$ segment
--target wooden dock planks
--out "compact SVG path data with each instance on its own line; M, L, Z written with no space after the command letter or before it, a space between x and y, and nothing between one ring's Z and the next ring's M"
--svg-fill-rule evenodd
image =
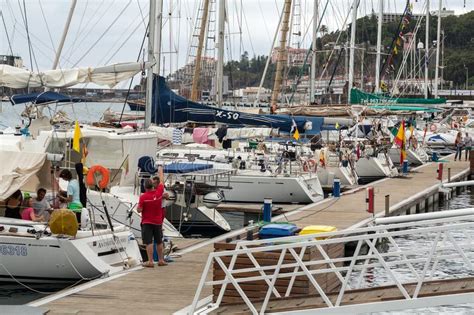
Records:
M209 253L214 250L214 244L209 244L186 253L168 266L139 270L80 292L48 303L42 307L50 310L50 314L108 314L112 313L129 314L170 314L186 307L191 304ZM319 224L336 226L339 230L348 228L372 216L366 212L365 195L365 188L359 191L347 194L337 200L329 200L322 203L308 206L304 210L294 214L287 213L285 217L300 226ZM396 178L374 183L375 191L375 206L376 212L384 212L384 195L390 194L391 206L439 182L436 178L437 163L432 163L420 168L415 172L409 174L407 178ZM451 168L452 178L469 168L469 162L445 162L444 169L444 178L447 178L447 168ZM212 288L208 287L201 297L212 295ZM306 303L299 300L300 305ZM388 292L382 295L388 297ZM209 274L209 280L213 274ZM452 157L446 159L452 160Z

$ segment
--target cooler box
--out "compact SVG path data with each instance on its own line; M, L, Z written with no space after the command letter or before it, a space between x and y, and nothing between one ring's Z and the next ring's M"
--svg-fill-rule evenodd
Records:
M274 238L290 236L294 236L298 232L298 228L296 225L292 224L269 224L262 227L259 232L259 237L262 239Z
M304 235L321 233L332 232L337 231L337 228L333 226L319 225L312 225L304 227L300 232L299 235ZM318 239L324 239L322 238L315 238Z

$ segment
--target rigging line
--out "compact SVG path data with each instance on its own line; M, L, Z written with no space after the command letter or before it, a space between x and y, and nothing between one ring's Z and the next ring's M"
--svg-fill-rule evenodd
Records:
M242 15L244 16L244 22L247 29L247 31L249 35L249 42L253 53L255 54L255 51L252 40L250 35L251 35L250 29L248 25L248 22L246 14Z
M117 40L104 55L104 57L97 64L101 64L108 54L112 52L113 48L115 50L113 53L107 60L103 65L107 65L116 55L136 32L140 27L142 24L142 22L138 20L138 24L136 26L130 33L122 42L119 46L115 49L116 44L123 38L121 37L120 36ZM129 26L127 28L131 26L132 23L136 21L136 19L133 19Z
M259 9L262 16L263 23L265 27L266 32L269 40L271 43L271 38L268 26L266 22L265 15L261 6L261 4L260 0L256 1L258 2ZM248 29L248 26L247 27Z
M320 75L319 80L323 80L322 79L326 72L333 55L335 51L335 49L332 49L330 54L323 68L323 70ZM348 12L342 26L342 29L344 29L347 24L348 19L351 14L351 13L349 10ZM336 44L337 46L342 36L345 32L344 31L340 31L336 40Z
M142 21L144 28L147 28L147 22L146 24L145 20L148 16L148 15L147 13L146 18L141 7L140 2L141 1L137 0L137 5L139 9L140 14L142 19Z
M38 3L40 7L40 9L42 16L43 20L45 23L48 34L50 41L52 49L56 52L56 48L55 48L51 34L48 23L47 22L44 12L43 7L40 0L38 0Z
M4 11L0 10L0 15L2 18L3 23L5 31L6 36L8 43L11 55L13 56L13 52L11 43L8 32L5 21L4 17L3 12Z
M81 56L77 62L73 65L74 67L78 65L91 51L102 39L108 32L111 28L123 14L130 4L131 4L132 0L129 0L129 1L122 10L119 14L106 29L86 52L86 53Z
M304 70L308 63L308 59L311 52L312 54L312 50L313 49L309 48L306 54L303 64L300 68L300 70L297 76L296 80L294 84L292 93L287 103L291 103L296 92L296 87L299 83L303 74ZM328 7L329 1L330 0L327 0L323 10L321 16L324 16ZM321 20L323 19L320 19L318 24L317 27L317 32L319 32L321 25ZM312 39L313 42L317 39ZM312 43L311 46L309 47L312 47Z
M82 28L83 22L85 15L85 13L88 7L89 1L90 0L86 0L86 3L82 12L82 13L79 24L77 31L74 38L71 42L71 49L73 49L75 48L75 44L78 38L80 32Z
M131 87L133 83L133 77L130 81L126 96L124 101L124 105L123 105L118 123L120 124L122 120L125 108L125 105L126 107L129 96ZM137 58L137 62L141 60L140 59L143 49L148 33L149 27L149 25L147 25L144 34Z
M23 13L23 9L21 5L20 0L17 1L19 7L22 18L26 31L28 46L30 63L31 71L34 71L33 65L32 52L31 42L28 29L28 25L26 19L26 8L24 12ZM24 0L23 1L24 6L25 4Z
M68 47L66 51L62 54L64 55L68 55L70 59L75 52L76 52L75 47L81 46L85 39L89 38L89 34L90 34L92 30L94 30L96 25L100 22L103 15L99 15L98 19L90 29L89 28L87 32L83 37L83 33L86 32L86 27L80 30L78 30L78 33L75 38L72 45ZM102 0L102 1L89 19L88 20L86 24L86 25L92 22L96 15L100 12L105 15L105 12L101 12L100 10L105 0ZM107 11L112 7L112 3L110 6L106 8L106 12ZM72 62L68 60L68 63L72 64Z

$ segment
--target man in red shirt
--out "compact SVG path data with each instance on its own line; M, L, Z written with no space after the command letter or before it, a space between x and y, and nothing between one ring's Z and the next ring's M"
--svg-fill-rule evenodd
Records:
M164 261L163 250L163 239L162 226L164 219L164 211L162 207L162 201L164 188L163 184L159 185L155 191L154 188L153 181L149 179L145 179L144 186L146 191L140 196L137 211L142 214L142 240L146 247L148 261L142 266L149 267L153 267L153 239L157 244L157 250L159 259L158 266L164 266L168 264Z

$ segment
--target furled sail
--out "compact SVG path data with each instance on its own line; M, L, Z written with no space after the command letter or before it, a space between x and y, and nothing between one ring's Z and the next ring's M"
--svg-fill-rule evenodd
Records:
M48 70L40 72L33 72L28 70L7 65L0 65L0 86L10 87L8 88L46 87L55 88L68 87L83 83L93 83L110 87L114 87L117 83L130 78L149 67L150 63L142 63L133 62L129 63L120 63L96 68L90 67L67 69Z

